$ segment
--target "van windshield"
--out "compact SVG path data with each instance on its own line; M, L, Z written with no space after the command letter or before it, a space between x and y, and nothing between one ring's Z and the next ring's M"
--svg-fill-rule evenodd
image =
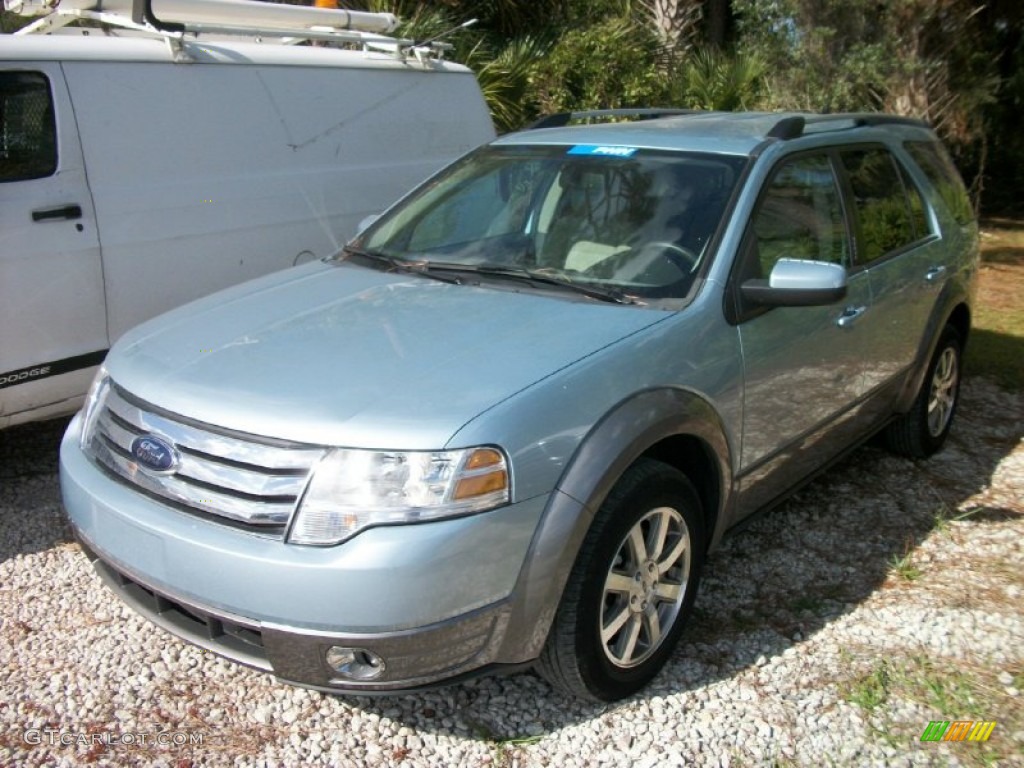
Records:
M486 147L472 153L420 187L353 241L352 250L422 271L481 274L493 279L530 275L595 291L612 291L636 298L678 298L686 296L704 259L745 161L743 157L580 145L574 146Z

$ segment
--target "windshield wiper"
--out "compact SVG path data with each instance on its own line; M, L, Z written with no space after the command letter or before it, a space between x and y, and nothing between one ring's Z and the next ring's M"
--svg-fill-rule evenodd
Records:
M391 256L380 252L366 250L347 245L342 248L342 256L353 255L388 266L390 271L418 275L446 283L460 285L464 282L457 276L438 274L432 271L430 263L426 261L409 261Z
M427 265L430 270L462 271L496 277L506 277L560 288L601 301L622 304L638 304L637 300L618 289L602 288L580 284L559 277L555 274L540 270L532 270L522 267L491 264L459 264L443 262L434 262Z
M450 262L412 261L397 258L380 252L366 250L347 245L342 250L343 255L353 255L387 265L392 271L418 275L453 284L463 284L463 280L457 276L442 274L446 272L459 272L522 280L527 282L560 288L597 300L619 304L639 304L637 300L618 289L607 289L575 283L542 270L532 270L522 267L483 263L479 264L462 264Z

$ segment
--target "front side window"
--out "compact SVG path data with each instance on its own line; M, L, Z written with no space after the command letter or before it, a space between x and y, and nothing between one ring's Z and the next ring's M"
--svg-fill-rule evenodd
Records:
M630 148L583 146L487 147L470 155L424 185L354 241L350 249L431 270L495 275L499 267L570 284L617 291L640 298L677 298L686 296L700 264L709 257L709 246L746 159L742 157L653 151Z
M849 266L850 253L849 240L837 182L830 159L824 155L806 155L786 160L774 172L763 192L752 221L752 232L748 233L748 249L745 278L767 278L775 264L782 258L820 261Z
M0 183L45 177L53 174L57 166L56 134L52 99L48 79L39 72L0 72Z
M858 258L859 262L871 262L913 243L928 234L923 202L917 189L911 184L888 151L880 147L842 151L841 158L849 178L859 225L860 243Z

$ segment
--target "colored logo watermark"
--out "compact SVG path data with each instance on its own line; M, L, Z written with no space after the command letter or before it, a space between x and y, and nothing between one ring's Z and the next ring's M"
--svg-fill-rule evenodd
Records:
M940 741L967 741L982 742L988 740L996 725L996 721L931 721L925 729L920 738L921 741L935 742Z

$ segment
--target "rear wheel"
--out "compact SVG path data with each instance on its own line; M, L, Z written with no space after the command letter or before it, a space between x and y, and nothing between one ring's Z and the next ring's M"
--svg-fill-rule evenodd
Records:
M651 680L670 657L692 607L704 558L704 535L699 498L684 474L660 462L642 458L622 476L597 514L576 561L538 666L543 677L572 695L599 700L615 700L631 694Z
M958 402L961 378L962 341L955 327L947 325L943 331L919 392L910 411L890 426L886 433L887 445L896 453L917 458L927 457L941 449L949 433Z

